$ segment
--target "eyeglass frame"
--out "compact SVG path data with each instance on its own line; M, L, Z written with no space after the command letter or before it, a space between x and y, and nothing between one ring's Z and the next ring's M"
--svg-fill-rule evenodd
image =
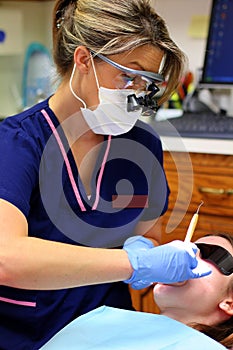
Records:
M163 76L161 74L148 71L138 70L126 67L120 64L113 61L104 55L103 55L99 53L95 53L94 51L90 50L90 51L93 55L93 57L97 56L98 57L102 60L123 72L131 74L139 75L145 78L154 83L163 83L165 80Z
M200 255L201 259L209 261L213 263L223 275L229 276L230 275L233 273L233 257L230 252L226 249L218 245L211 244L205 243L195 243L198 248L200 251ZM214 260L208 257L202 257L203 251L208 245L208 249L211 249L211 251L209 255L212 255L213 251L215 254L218 249L221 253L224 260L217 262ZM226 263L230 258L230 268L226 268L226 266L222 266L222 263ZM231 265L232 263L232 267Z

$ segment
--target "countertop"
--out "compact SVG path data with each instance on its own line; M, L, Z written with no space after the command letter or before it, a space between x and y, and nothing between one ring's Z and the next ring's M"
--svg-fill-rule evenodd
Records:
M189 137L181 137L178 133L173 136L162 136L167 135L159 132L157 121L161 121L166 120L163 114L158 115L159 111L164 112L159 110L157 114L156 120L152 118L144 117L140 117L141 120L152 127L160 136L162 143L164 151L182 152L197 153L218 154L229 155L233 155L233 139L221 139ZM170 112L172 117L177 117L181 116L183 112L180 110L165 110L166 113ZM169 121L169 117L167 120Z
M233 140L214 139L192 138L171 137L165 136L161 136L161 139L164 151L185 152L216 154L233 155Z

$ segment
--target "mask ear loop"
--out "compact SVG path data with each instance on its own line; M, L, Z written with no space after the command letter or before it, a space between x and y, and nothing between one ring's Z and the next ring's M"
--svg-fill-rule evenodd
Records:
M92 56L90 53L90 57L94 73L94 74L96 81L97 87L99 90L100 87L96 71L94 61Z
M69 84L70 90L74 97L80 101L83 105L86 110L86 106L87 107L85 102L75 93L72 86L72 82L76 68L76 62L73 67L73 68L69 82Z

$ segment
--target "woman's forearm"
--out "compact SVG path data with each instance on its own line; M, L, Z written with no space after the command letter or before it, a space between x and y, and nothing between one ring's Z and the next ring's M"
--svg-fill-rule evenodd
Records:
M133 271L126 252L122 249L108 249L81 247L57 242L52 242L31 237L20 237L7 240L1 243L0 254L0 284L18 288L29 289L60 289L86 285L126 280L130 277Z

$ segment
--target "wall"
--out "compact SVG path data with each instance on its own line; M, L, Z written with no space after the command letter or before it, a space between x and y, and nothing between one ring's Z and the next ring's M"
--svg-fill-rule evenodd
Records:
M166 20L168 28L172 37L177 43L188 55L190 63L190 69L194 72L202 66L205 48L205 39L196 39L190 38L187 32L191 21L192 15L208 15L210 10L211 0L151 0L158 13ZM7 1L0 1L0 12L2 7L13 8L17 8L21 10L23 15L23 46L25 51L28 44L33 41L39 41L46 45L51 50L51 14L54 1L39 2ZM0 56L0 115L9 115L15 113L20 109L24 53L16 56Z
M22 54L14 55L0 56L0 116L12 115L21 109L22 97L22 84L23 72L24 54L27 47L31 42L36 41L40 42L45 45L50 49L51 47L51 31L50 26L53 1L44 2L42 3L38 2L8 1L0 1L0 12L2 8L13 9L18 9L22 12L23 20L23 50Z
M152 0L154 6L156 10L165 20L171 36L178 45L187 55L189 60L189 64L190 70L194 73L196 73L197 69L202 67L203 63L206 41L206 39L196 38L195 39L189 36L188 33L189 27L193 16L205 15L209 17L210 12L211 8L212 0Z

